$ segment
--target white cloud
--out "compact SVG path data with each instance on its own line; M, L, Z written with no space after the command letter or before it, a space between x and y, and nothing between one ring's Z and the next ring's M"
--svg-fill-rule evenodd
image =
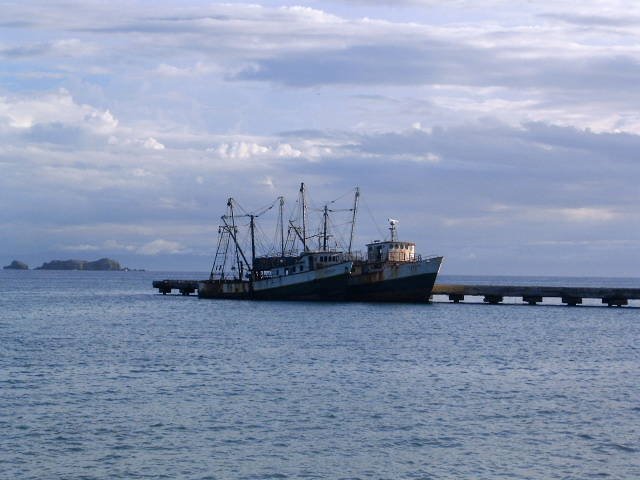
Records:
M247 159L256 156L263 155L269 152L271 148L256 143L240 141L241 142L224 143L218 146L216 151L220 157L230 159Z
M568 221L580 223L586 222L603 223L618 219L620 215L612 209L599 207L582 207L580 208L563 208L549 212L551 214L557 212Z
M300 150L293 148L289 143L285 143L277 146L276 155L282 157L289 157L296 158L302 156L303 152Z
M143 146L144 148L152 150L164 150L165 146L154 138L153 137L149 137L144 141Z
M274 145L265 145L254 142L246 141L242 141L226 142L221 144L216 148L208 151L215 151L220 157L228 159L248 159L254 157L274 156L279 157L297 158L303 156L303 151L298 149L287 143L278 143Z
M221 69L213 65L206 64L203 62L196 62L193 66L181 67L164 63L159 64L155 71L157 74L168 77L185 77L209 75L213 73L221 73Z
M614 209L606 207L551 207L544 205L516 205L495 204L488 206L485 210L491 214L481 220L485 221L491 218L504 223L505 220L517 218L540 223L555 223L560 222L583 223L591 223L596 224L612 222L621 219L622 215ZM460 223L455 219L447 224L454 225Z
M265 186L271 190L274 190L274 185L273 180L270 176L266 176L260 183L261 185Z
M144 255L174 254L184 253L185 251L184 247L179 243L174 241L170 241L162 239L156 239L144 245L137 249L137 253Z
M3 117L7 125L15 129L28 129L38 125L61 124L82 128L88 131L99 134L107 134L114 131L118 125L118 121L109 110L100 110L89 105L76 103L69 92L63 88L54 93L49 93L33 96L23 96L11 98L7 97L0 97L0 121Z
M67 39L63 39L53 42L52 47L55 53L64 56L87 56L96 54L99 50L97 46L93 43L85 40L81 40L77 38L69 38Z
M60 250L67 251L83 252L104 251L122 251L131 252L136 250L136 247L132 245L127 245L112 239L111 240L107 240L98 244L85 244L63 245L59 247Z
M69 251L75 251L79 252L90 251L94 251L99 250L100 247L96 246L97 245L83 244L80 244L76 245L63 245L59 247L60 250Z
M93 110L89 112L85 115L84 120L95 132L102 134L108 134L114 131L118 125L118 120L113 116L109 110L101 112Z
M291 18L292 22L296 20L308 22L309 21L320 23L340 23L345 22L340 17L333 15L321 10L304 6L284 6L279 9L294 18Z

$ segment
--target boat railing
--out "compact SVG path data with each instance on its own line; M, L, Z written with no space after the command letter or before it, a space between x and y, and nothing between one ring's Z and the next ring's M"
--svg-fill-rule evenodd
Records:
M359 251L349 253L345 253L344 256L345 261L363 261L367 259L366 255L363 254L363 252Z

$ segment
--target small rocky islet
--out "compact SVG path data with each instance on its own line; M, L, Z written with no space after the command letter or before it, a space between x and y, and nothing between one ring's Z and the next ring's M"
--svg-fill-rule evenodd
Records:
M9 265L3 267L3 269L8 270L28 270L29 268L27 264L23 262L17 260L13 260Z
M108 258L102 258L94 261L80 260L54 260L46 262L41 265L34 270L70 270L93 271L127 271L130 269L121 267L120 263L115 260ZM2 268L6 270L28 270L29 268L27 264L18 260L14 260L8 265Z
M96 271L121 271L123 269L117 261L107 258L102 258L96 261L76 260L53 260L49 262L45 262L42 266L38 267L37 270L73 270Z

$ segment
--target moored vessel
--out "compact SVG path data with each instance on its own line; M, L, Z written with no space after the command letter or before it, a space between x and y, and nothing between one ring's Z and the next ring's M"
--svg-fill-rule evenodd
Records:
M415 243L399 240L397 234L397 220L390 219L390 236L388 240L369 243L364 256L352 250L356 217L360 193L356 187L353 208L329 210L328 205L324 205L320 232L313 235L307 235L307 209L304 184L301 184L298 204L301 212L301 222L290 220L285 241L283 214L284 200L279 196L278 228L280 240L280 251L276 254L256 256L256 220L276 204L252 213L237 213L234 199L228 198L227 213L221 217L217 250L209 279L198 284L198 296L204 298L274 300L378 301L383 302L428 302L442 261L442 256L422 257L416 253ZM346 211L351 216L348 246L340 247L337 242L330 246L328 228L329 212ZM247 226L250 238L249 246L240 242L241 228ZM317 239L317 249L311 249L312 239ZM296 242L301 246L300 252L293 249ZM240 225L239 221L248 219L248 224Z
M330 251L326 249L315 251L309 248L306 232L306 202L304 184L301 184L300 193L302 216L302 225L299 229L292 221L287 236L293 231L302 244L302 251L295 256L285 250L285 243L282 207L284 203L282 197L279 198L280 209L279 220L281 240L281 251L279 256L256 256L255 219L274 206L272 205L262 212L239 215L234 212L234 201L231 197L227 202L228 214L221 216L224 225L220 225L218 246L210 278L198 284L198 294L200 298L275 300L346 300L347 285L353 265L349 257L340 251ZM238 238L239 230L236 220L249 216L251 255L250 263ZM291 243L295 243L295 236Z
M386 241L376 241L366 245L366 259L355 261L348 284L347 300L356 301L407 302L425 302L429 300L443 257L439 256L423 257L415 252L415 243L398 240L397 231L398 220L390 219L390 239Z

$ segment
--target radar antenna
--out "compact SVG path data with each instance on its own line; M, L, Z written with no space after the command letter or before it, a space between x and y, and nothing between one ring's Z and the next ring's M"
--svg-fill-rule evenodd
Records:
M389 228L391 237L390 240L393 241L398 241L397 235L397 231L396 226L399 222L399 220L398 220L390 218L388 219L390 226Z

